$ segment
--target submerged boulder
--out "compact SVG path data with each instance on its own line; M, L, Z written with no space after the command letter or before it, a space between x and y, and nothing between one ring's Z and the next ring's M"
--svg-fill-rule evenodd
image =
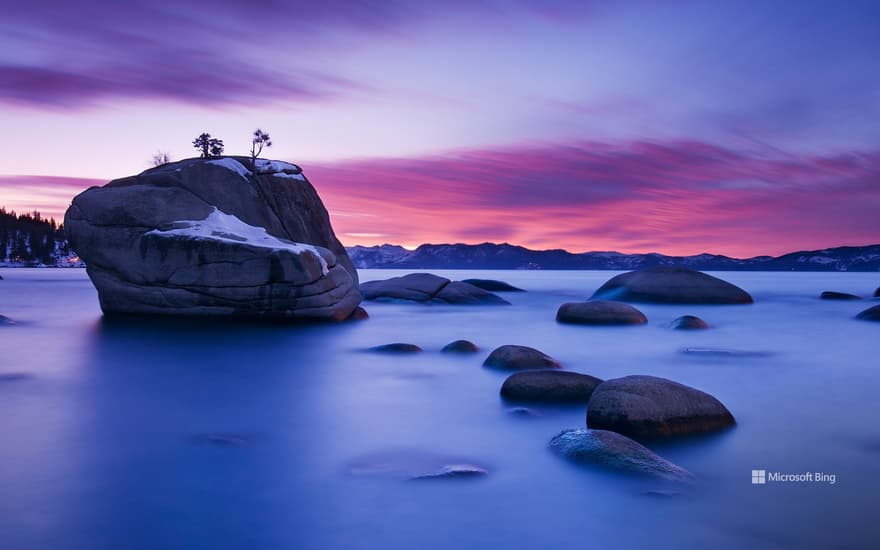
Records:
M355 458L348 463L349 472L353 475L387 477L408 480L446 480L483 478L489 474L488 468L464 457L411 448L396 448L374 452Z
M576 463L593 465L623 473L642 475L677 481L688 481L693 479L693 475L686 470L668 461L637 442L623 435L611 431L596 429L569 429L561 432L552 438L549 444L551 449L558 454Z
M186 316L236 316L281 319L344 320L354 312L360 301L357 273L330 225L328 214L315 190L296 165L259 159L255 168L244 156L209 159L190 159L165 165L88 190L75 197L64 218L72 249L86 262L88 275L97 289L102 310L108 314L152 314Z
M677 318L669 325L676 330L704 330L710 328L710 325L702 319L693 315L685 315Z
M479 351L479 347L471 341L465 340L456 340L443 347L441 351L445 353L475 353Z
M509 284L509 283L503 281L488 279L464 279L463 282L491 292L524 292L524 290Z
M462 281L452 281L446 278L426 273L415 273L383 280L365 282L359 286L364 300L386 302L412 302L469 305L510 305L507 301L492 293Z
M589 325L635 325L647 323L647 317L639 310L622 302L597 300L587 302L565 303L558 309L556 319L559 323Z
M874 321L880 321L880 305L874 306L863 311L858 314L857 318L861 320Z
M725 406L713 396L691 387L667 379L650 376L635 375L605 381L595 389L588 404L587 428L612 430L635 438L661 437L715 431L735 424L735 419Z
M509 401L528 402L557 403L587 403L592 393L602 380L589 375L573 372L557 370L530 370L512 374L504 382L500 391L501 396Z
M561 364L557 361L540 351L531 347L515 345L503 345L492 351L482 365L501 370L526 370L556 368L561 368Z
M415 344L403 343L391 343L368 348L368 351L380 353L400 353L404 354L411 353L418 353L423 351L423 349Z
M610 279L595 292L592 298L599 299L654 303L683 304L753 304L753 299L747 292L732 284L701 272L681 267L667 267L663 266L639 270L621 274Z
M827 300L861 300L861 297L853 294L831 291L825 291L820 294L820 299Z

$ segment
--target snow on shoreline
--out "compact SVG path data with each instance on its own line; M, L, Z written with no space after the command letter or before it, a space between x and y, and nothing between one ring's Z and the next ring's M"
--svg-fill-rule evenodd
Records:
M275 250L285 250L295 254L309 253L314 255L320 262L323 274L327 275L329 271L327 262L315 246L306 244L282 240L267 233L264 228L250 225L242 221L234 215L227 214L216 208L203 220L184 220L173 222L175 228L167 230L156 229L145 233L161 236L181 236L196 239L201 239L243 244Z

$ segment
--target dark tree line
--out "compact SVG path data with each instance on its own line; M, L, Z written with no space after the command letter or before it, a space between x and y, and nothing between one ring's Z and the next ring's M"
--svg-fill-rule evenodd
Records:
M5 208L0 207L0 261L11 261L27 263L36 262L47 264L53 263L58 255L64 255L69 254L69 247L64 235L63 226L57 224L54 219L44 219L38 211L24 214L17 214L13 211L7 212Z

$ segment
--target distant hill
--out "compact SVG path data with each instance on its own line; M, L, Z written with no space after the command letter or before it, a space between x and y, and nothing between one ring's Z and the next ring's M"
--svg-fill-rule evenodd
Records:
M624 254L616 252L599 252L571 253L561 249L535 250L508 244L483 243L478 245L458 244L424 244L411 251L399 246L388 244L368 247L356 246L346 248L357 268L427 269L508 269L629 270L664 265L684 266L700 270L808 271L880 271L880 244L856 247L839 247L820 250L795 252L777 257L763 256L741 259L721 255L705 254L690 256L668 256L656 253L640 254Z

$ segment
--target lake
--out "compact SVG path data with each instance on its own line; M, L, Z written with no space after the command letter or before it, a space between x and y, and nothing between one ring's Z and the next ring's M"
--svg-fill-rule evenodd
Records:
M748 306L638 305L650 322L638 327L583 327L557 324L553 319L560 303L585 299L615 272L535 271L436 271L449 278L485 277L505 280L529 292L503 294L512 307L367 304L369 321L317 326L249 325L191 321L109 322L101 318L96 293L83 270L71 269L0 269L0 312L17 322L0 330L0 549L194 548L315 549L738 548L875 548L880 532L876 506L880 485L880 370L877 360L880 324L855 320L853 315L880 301L822 302L817 295L826 289L869 296L880 283L878 273L714 273L752 293L756 303ZM560 360L569 369L605 379L643 373L669 378L709 392L723 402L739 421L736 428L708 437L649 445L654 451L695 474L696 483L676 487L567 462L550 452L547 443L559 430L584 426L585 407L533 407L537 416L514 415L498 393L506 374L480 367L488 352L502 344L531 345ZM484 478L413 481L400 474L435 455L455 457L489 470ZM753 469L790 473L817 472L835 475L835 482L750 483ZM702 332L672 331L665 325L681 314L698 314L714 327ZM364 347L407 341L426 349L418 356L365 353ZM482 353L466 356L440 354L440 347L460 337L477 342ZM740 357L683 354L690 347L762 352ZM404 274L396 271L362 270L362 281Z

